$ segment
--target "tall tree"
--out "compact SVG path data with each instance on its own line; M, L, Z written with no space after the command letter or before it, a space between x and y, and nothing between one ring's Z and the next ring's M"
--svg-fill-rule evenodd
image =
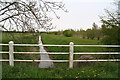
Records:
M95 38L94 31L93 29L88 29L86 30L87 34L87 38L90 39L94 40L93 39Z
M52 14L56 14L55 15L59 20L59 18L56 13L55 11L58 10L62 9L63 11L67 12L67 10L65 8L63 3L61 2L54 2L42 0L0 0L0 24L4 30L8 30L10 31L14 30L21 31L38 30L42 28L46 30L52 29L53 28L52 23L52 18L49 17L49 13L52 12L54 13Z
M109 11L110 10L105 10L107 15L103 17L104 16L100 17L103 24L102 26L102 30L104 37L102 41L105 43L103 44L120 44L120 16L119 18L120 14L120 11L118 10L115 12L114 13ZM120 1L118 1L117 4L120 4ZM119 7L120 5L116 5Z
M85 30L81 29L80 30L80 36L81 34L82 38L86 38L86 34L87 35Z
M96 23L93 23L93 27L92 28L93 32L93 36L99 40L101 36L101 30Z

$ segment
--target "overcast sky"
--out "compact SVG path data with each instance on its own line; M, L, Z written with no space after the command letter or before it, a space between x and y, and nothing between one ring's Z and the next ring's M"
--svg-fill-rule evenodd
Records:
M114 7L116 5L113 5L114 0L54 0L55 1L64 1L62 2L66 4L65 5L66 9L70 12L66 13L62 11L57 11L58 16L60 16L60 18L58 21L55 17L53 20L53 24L57 26L56 29L53 30L58 30L73 29L87 29L92 27L93 22L94 22L100 26L101 24L99 17L100 16L104 14L105 14L104 9L110 9ZM50 0L52 1L54 1L52 0Z

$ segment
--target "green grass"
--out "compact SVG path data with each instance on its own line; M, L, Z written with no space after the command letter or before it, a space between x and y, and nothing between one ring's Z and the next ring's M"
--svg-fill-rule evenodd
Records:
M50 69L52 68L45 69L41 69L36 66L32 65L32 63L28 63L24 64L26 63L17 64L13 67L11 67L7 64L3 64L4 68L3 66L3 78L118 78L118 65L116 63L110 62L105 62L105 63L103 62L102 64L98 64L94 66L82 66L78 68L70 69L67 68L67 66L63 68L64 67L59 66L55 66L57 67ZM61 64L63 63L58 63Z
M77 37L68 37L53 35L43 34L42 37L43 43L45 44L49 44L64 45L69 45L70 42L72 42L76 45L98 45L103 44L98 40L94 40L84 39ZM107 51L109 50L105 48L95 47L75 47L75 52L98 52L103 51L101 52L105 51ZM48 47L48 50L51 51L57 51L68 52L69 48L63 47L53 47L55 48L51 47ZM111 50L110 48L109 52Z
M84 39L77 37L67 37L56 35L42 34L42 40L44 44L48 44L63 45L69 45L70 42L72 42L76 45L101 45L102 43L98 40L94 40ZM74 52L110 52L114 50L111 48L107 49L109 48L97 47L74 47ZM69 47L47 47L48 51L51 52L69 52ZM51 56L55 58L53 59L67 59L70 57L67 55L63 55L65 56L61 55L63 56L59 55L54 55L56 56L53 55ZM94 55L96 58L102 58L103 57L104 58L109 58L108 54L107 57L106 57L103 55L98 55L100 56ZM78 59L80 55L75 55L75 57L73 58Z
M5 78L118 78L118 63L112 62L102 62L92 65L87 65L75 66L74 69L69 69L69 64L67 63L55 63L55 67L51 69L51 68L46 69L42 69L38 68L38 63L32 62L26 63L28 62L15 62L15 66L14 67L10 67L8 62L3 62L3 70L2 77ZM42 40L44 44L54 44L63 45L61 44L67 45L71 42L74 42L74 44L85 45L98 45L102 44L101 42L97 40L93 40L83 39L76 37L67 37L54 35L46 34L42 34ZM12 40L15 43L20 43L37 44L38 42L38 34L35 35L30 33L23 33L3 33L3 36L2 43L7 43ZM99 52L108 51L112 51L112 49L101 48L89 47L75 47L75 52ZM38 59L39 57L39 55L21 54L15 54L15 59ZM69 48L67 47L47 47L48 51L51 52L68 52L69 50ZM37 47L15 47L15 51L39 51L39 48ZM51 55L52 59L66 59L66 61L69 57L69 55ZM8 49L8 47L3 46L2 49L3 51L7 51ZM2 55L4 59L7 59L9 55L5 54L3 55ZM75 55L74 58L75 59L76 59L81 56L79 55ZM102 57L99 55L95 55L95 57Z

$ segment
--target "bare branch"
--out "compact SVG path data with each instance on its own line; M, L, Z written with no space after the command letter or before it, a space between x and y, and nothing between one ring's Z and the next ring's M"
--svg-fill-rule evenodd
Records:
M51 21L52 21L52 18L49 17L48 12L53 12L58 19L59 19L59 18L56 13L55 11L60 9L66 12L68 11L66 10L65 9L64 4L61 2L50 2L42 0L36 0L28 1L24 1L18 0L20 1L8 1L10 2L4 1L6 2L0 1L0 24L6 23L4 25L5 28L9 30L13 28L16 30L23 31L28 31L30 29L38 30L39 32L39 29L44 28L42 29L48 30L53 28ZM11 26L12 23L15 26ZM6 24L9 23L9 26Z

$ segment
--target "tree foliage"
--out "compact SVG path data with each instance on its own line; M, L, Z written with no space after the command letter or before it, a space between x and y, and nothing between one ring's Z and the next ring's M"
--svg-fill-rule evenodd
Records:
M80 33L82 36L82 38L86 38L86 31L82 29L80 29Z
M108 11L110 10L105 10L107 15L103 17L100 17L103 24L102 27L102 32L104 36L103 40L101 41L105 44L120 44L120 13L119 9L118 12L113 12L115 13ZM119 3L120 5L120 0ZM119 4L118 6L120 6Z
M74 32L71 28L70 30L67 30L63 31L63 35L67 37L72 37Z

